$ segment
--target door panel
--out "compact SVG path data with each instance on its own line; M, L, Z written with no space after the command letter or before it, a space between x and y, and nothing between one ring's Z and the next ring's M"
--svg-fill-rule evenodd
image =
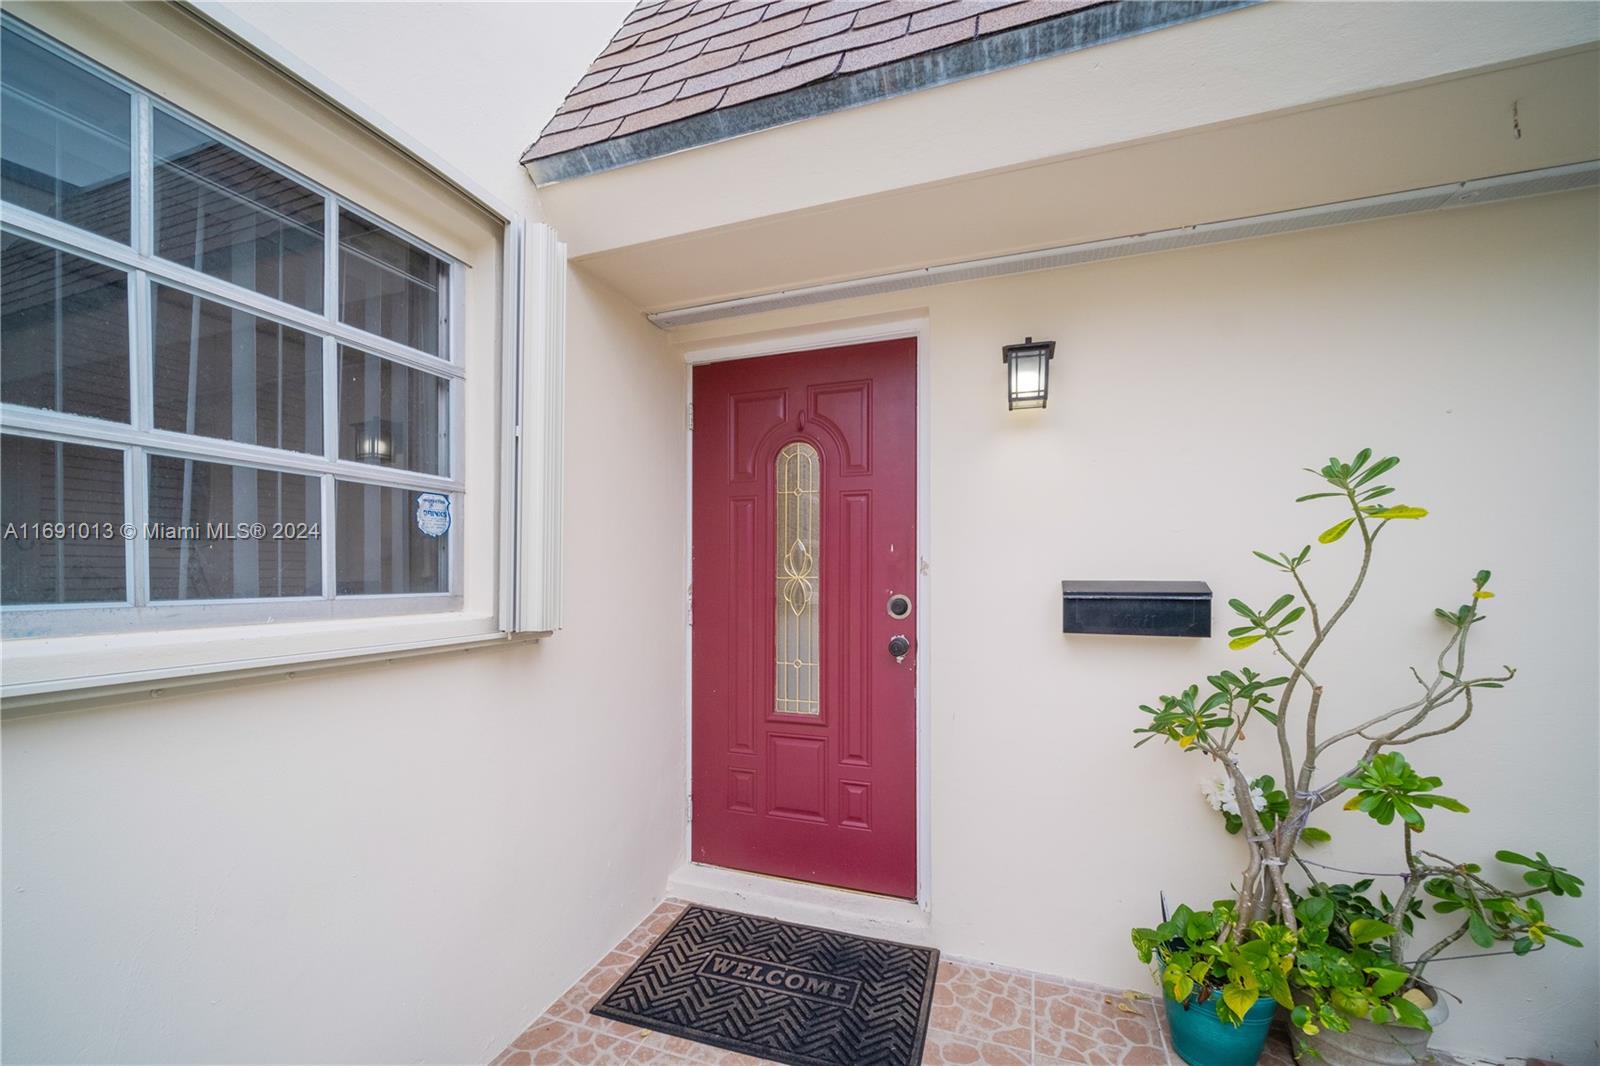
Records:
M893 593L916 599L916 342L906 339L702 366L694 370L693 513L693 859L700 862L908 898L916 897L915 618L891 619L885 606ZM887 649L896 634L912 644L900 662Z

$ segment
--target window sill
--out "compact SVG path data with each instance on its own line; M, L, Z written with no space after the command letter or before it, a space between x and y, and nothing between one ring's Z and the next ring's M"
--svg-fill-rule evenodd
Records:
M510 635L500 630L495 616L454 613L366 619L362 621L305 622L6 641L0 648L3 683L0 687L0 714L7 719L166 693L175 689L225 684L440 652L537 640L543 633Z

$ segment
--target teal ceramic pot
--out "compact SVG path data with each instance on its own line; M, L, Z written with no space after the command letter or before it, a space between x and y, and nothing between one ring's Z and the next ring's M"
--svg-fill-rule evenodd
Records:
M1167 1014L1174 1047L1181 1058L1192 1066L1255 1066L1261 1054L1277 1005L1271 998L1263 996L1247 1013L1239 1027L1217 1017L1216 1007L1221 995L1215 992L1204 1002L1197 1002L1192 996L1184 1004L1165 996Z

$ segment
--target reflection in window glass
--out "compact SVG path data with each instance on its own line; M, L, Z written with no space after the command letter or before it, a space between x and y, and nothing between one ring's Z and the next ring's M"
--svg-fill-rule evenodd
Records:
M13 404L125 422L129 416L128 278L122 271L7 233L0 245L0 401Z
M448 474L448 455L442 428L447 424L448 385L445 380L348 347L341 347L340 410L340 458L434 474Z
M0 32L0 194L7 201L117 241L129 241L131 209L130 94L42 48L8 27Z
M448 534L431 538L419 528L418 497L433 494L338 480L336 537L337 573L336 595L364 594L430 593L447 591Z
M154 368L155 424L160 429L316 454L323 453L321 341L297 329L173 289L155 285Z
M324 199L318 193L193 126L156 109L153 130L156 247L157 255L267 296L319 313L323 307L323 261Z
M814 447L801 441L784 446L776 460L776 512L775 535L776 561L776 684L775 712L813 716L819 715L819 577L818 544L820 528L820 459Z
M345 323L430 354L439 355L445 267L445 262L347 211L341 211L339 224L340 246L340 318Z
M149 459L150 492L149 496L151 596L155 600L198 600L265 597L312 596L321 595L320 486L318 478L254 468L156 455Z
M7 605L64 603L121 602L126 599L125 541L122 536L124 483L122 451L8 435L0 439L0 526L6 534L0 541L0 603Z

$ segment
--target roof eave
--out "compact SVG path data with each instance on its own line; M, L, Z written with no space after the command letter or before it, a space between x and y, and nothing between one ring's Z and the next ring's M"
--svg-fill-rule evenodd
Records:
M771 128L1079 50L1263 2L1259 0L1152 0L1140 3L1106 3L966 41L857 72L835 76L788 91L545 156L533 157L536 142L520 160L537 187L617 168Z

